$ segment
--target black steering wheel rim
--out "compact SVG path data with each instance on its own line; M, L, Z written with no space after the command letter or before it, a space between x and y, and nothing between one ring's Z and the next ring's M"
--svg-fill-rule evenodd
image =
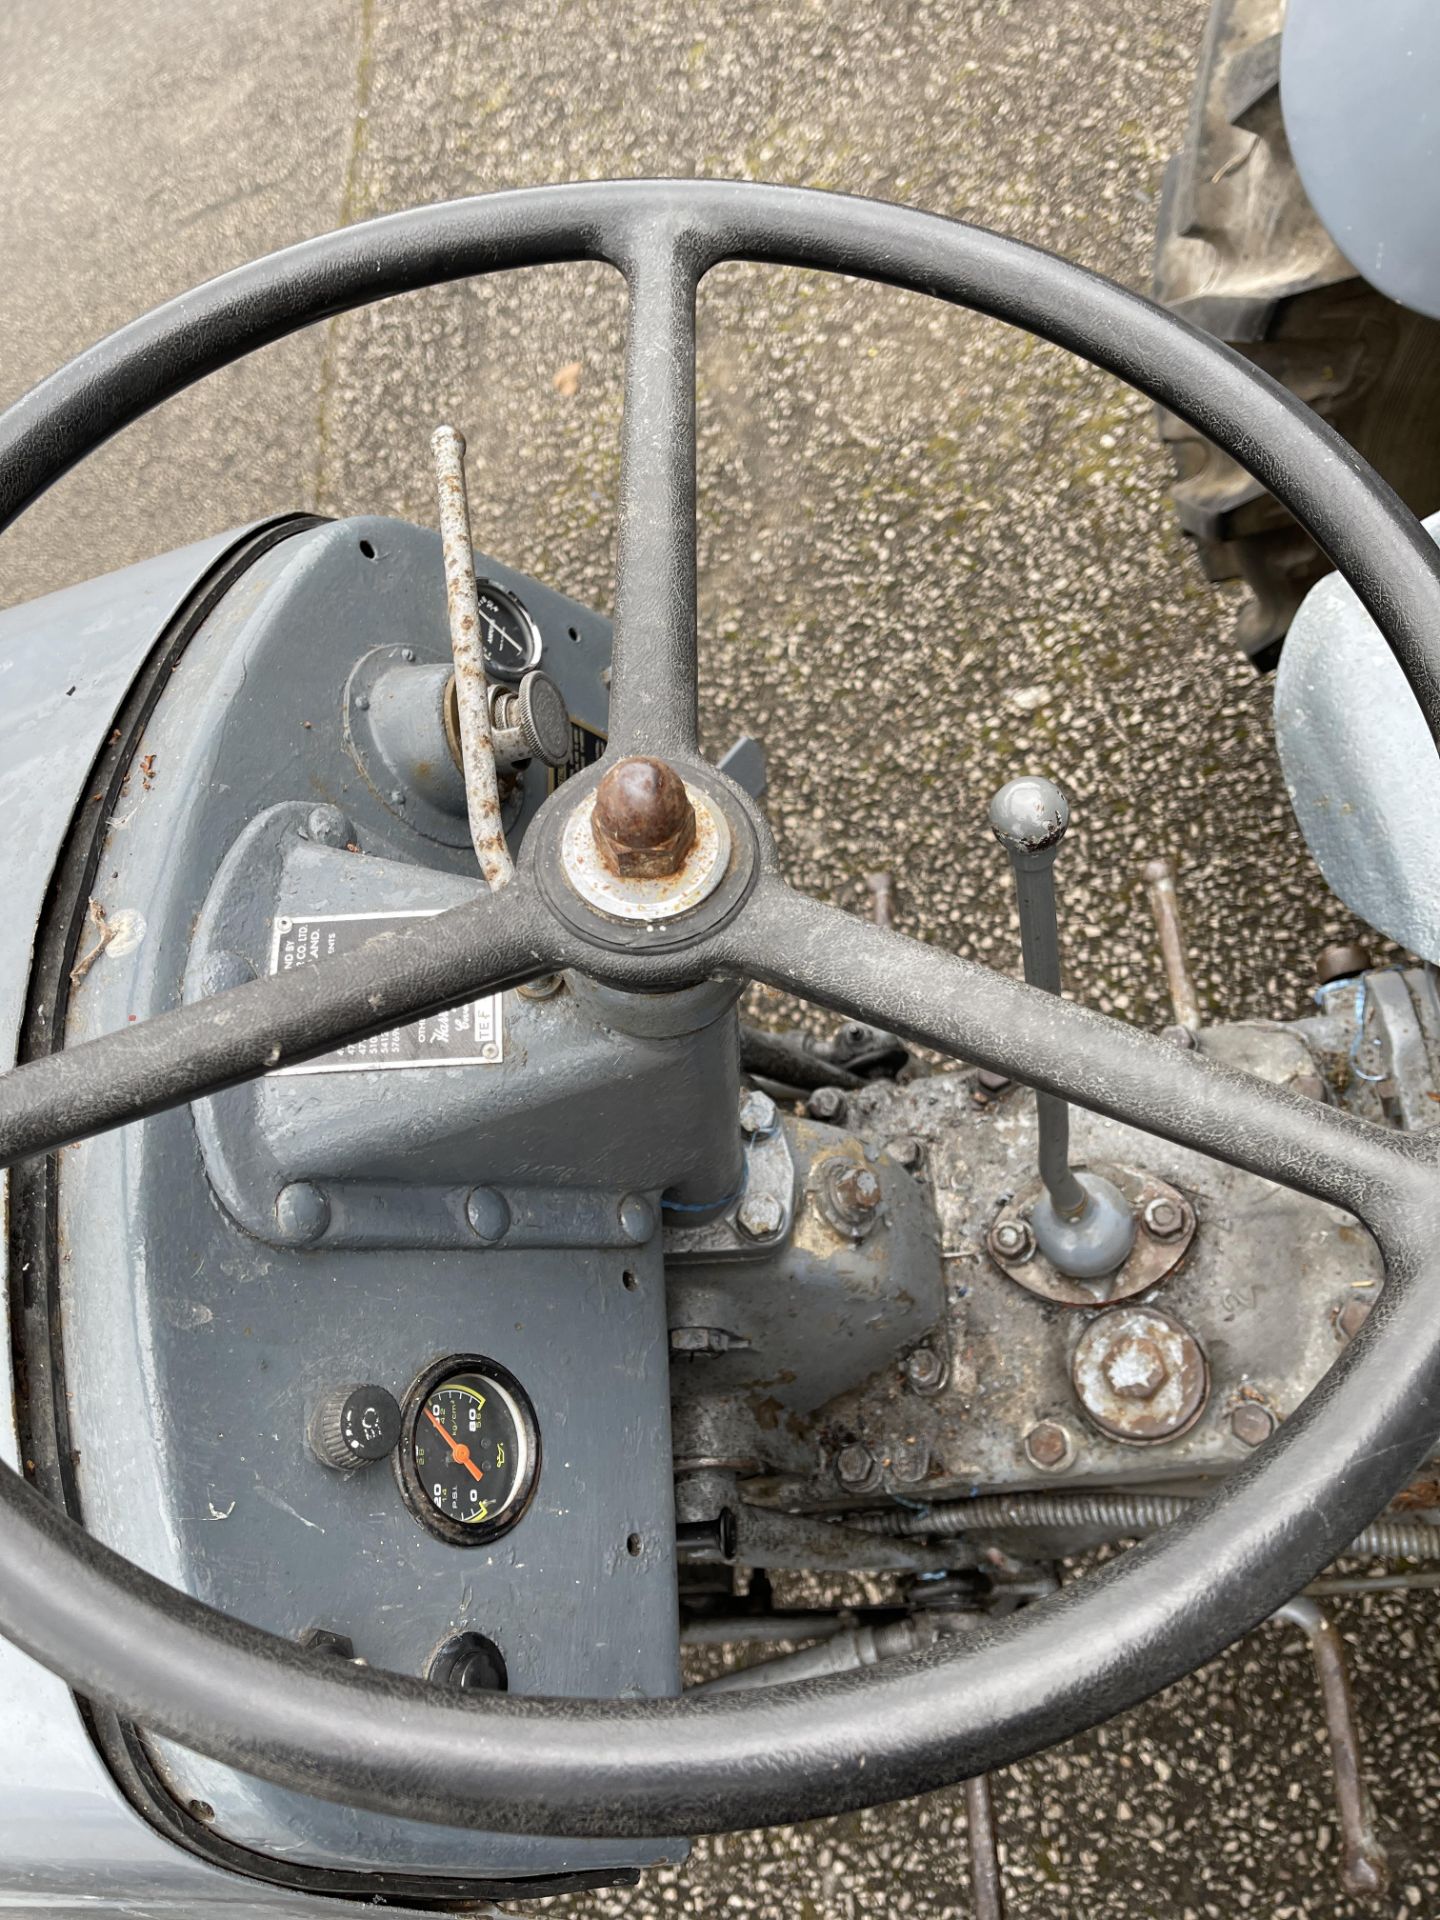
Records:
M79 1530L12 1471L0 1468L0 1629L54 1670L147 1728L283 1785L355 1805L449 1824L581 1835L727 1830L816 1816L933 1788L1053 1743L1169 1684L1272 1611L1347 1543L1426 1454L1440 1426L1440 1222L1433 1151L1163 1047L1153 1039L800 899L783 885L757 821L764 870L743 912L685 953L606 954L554 919L528 873L499 895L325 967L242 988L0 1078L0 1162L8 1163L443 1005L569 964L628 985L658 987L705 972L761 977L1326 1198L1363 1218L1386 1255L1387 1286L1360 1335L1292 1420L1211 1501L1156 1539L1038 1609L915 1660L767 1692L674 1702L605 1703L454 1697L414 1679L323 1662L163 1586ZM710 182L620 182L525 190L392 216L290 249L215 281L95 346L0 418L0 527L103 440L164 398L261 344L365 301L476 273L580 259L610 259L631 284L631 320L613 696L616 750L695 755L693 368L695 288L709 267L731 258L819 268L898 284L1013 321L1119 375L1217 440L1290 508L1335 559L1383 631L1440 738L1440 566L1424 531L1345 443L1250 364L1134 294L1019 242L911 210L806 191Z

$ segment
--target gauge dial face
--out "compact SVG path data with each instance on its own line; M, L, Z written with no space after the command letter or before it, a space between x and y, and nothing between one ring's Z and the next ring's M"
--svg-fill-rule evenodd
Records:
M477 579L477 598L481 627L482 651L487 674L492 678L517 682L540 663L542 641L538 628L529 613L514 595L488 581Z
M410 1399L399 1466L402 1486L412 1510L430 1530L457 1544L481 1544L497 1537L520 1519L534 1489L539 1463L539 1437L532 1406L519 1382L497 1363L478 1357L461 1357L444 1362L421 1377Z

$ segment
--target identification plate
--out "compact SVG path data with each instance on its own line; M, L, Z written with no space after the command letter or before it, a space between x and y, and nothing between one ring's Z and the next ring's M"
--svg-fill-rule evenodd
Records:
M501 996L493 995L361 1040L305 1062L276 1070L283 1075L496 1065L503 1059ZM443 909L377 911L372 913L277 917L274 922L270 969L272 976L350 952L378 934L428 919Z

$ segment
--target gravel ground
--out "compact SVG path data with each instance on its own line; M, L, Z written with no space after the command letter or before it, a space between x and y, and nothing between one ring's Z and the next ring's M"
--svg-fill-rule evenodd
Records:
M1232 609L1204 584L1173 528L1148 404L1053 349L934 303L822 277L730 267L706 283L701 310L702 629L711 746L752 729L771 754L770 810L797 883L860 908L868 869L893 868L906 929L1007 968L1017 957L1002 861L983 824L988 794L1023 763L1065 778L1077 819L1064 859L1066 964L1078 996L1147 1023L1164 1019L1163 982L1136 876L1155 851L1177 857L1200 989L1214 1015L1288 1015L1300 1007L1315 949L1354 924L1318 882L1290 819L1268 738L1268 692L1225 640ZM0 159L4 168L1 400L132 314L245 257L340 222L459 192L563 178L664 172L775 179L879 195L990 223L1143 287L1162 167L1182 131L1204 8L1200 0L957 0L884 7L848 0L701 10L581 1L480 8L457 0L216 0L206 8L74 0L61 31L43 0L14 0L0 15ZM9 603L283 505L431 517L428 429L449 415L471 436L478 544L602 606L610 595L623 308L613 276L585 267L416 296L280 345L166 408L63 483L6 543L0 602ZM1015 1916L1349 1914L1333 1887L1336 1845L1318 1699L1298 1634L1273 1628L1143 1710L1004 1777L998 1799ZM806 1916L966 1911L958 1794L797 1830L700 1844L685 1870L548 1911ZM1390 1912L1440 1911L1433 1777L1440 1705L1434 1604L1370 1598L1346 1607L1374 1782L1398 1874Z

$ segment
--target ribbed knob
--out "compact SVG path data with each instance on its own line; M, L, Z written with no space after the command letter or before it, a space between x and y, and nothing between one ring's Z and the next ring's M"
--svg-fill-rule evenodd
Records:
M324 1396L312 1415L309 1431L310 1448L321 1463L337 1471L347 1472L391 1454L399 1441L402 1423L401 1409L393 1396L384 1388L370 1383L337 1387Z

